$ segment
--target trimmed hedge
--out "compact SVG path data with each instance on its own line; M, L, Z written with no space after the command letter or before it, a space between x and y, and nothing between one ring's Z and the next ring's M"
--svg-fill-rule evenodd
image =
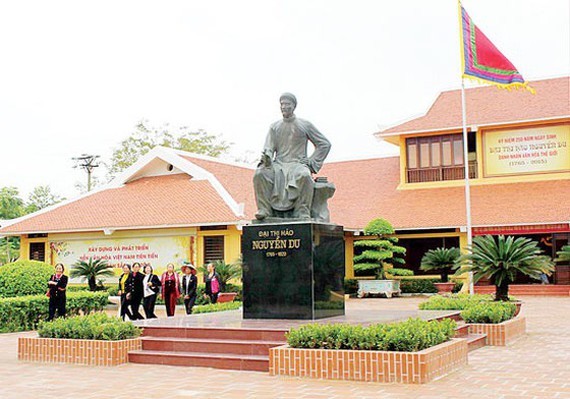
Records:
M193 314L205 313L218 312L239 309L243 303L238 301L234 301L232 302L218 303L214 304L198 305L193 308Z
M454 294L447 296L439 295L430 297L427 301L420 304L419 307L420 310L462 310L474 304L477 304L483 302L489 302L493 300L492 295L482 295L478 294L474 295L464 294Z
M334 349L364 350L403 351L419 351L447 341L454 336L456 324L452 319L446 319L439 321L426 321L412 317L406 321L389 324L377 324L368 326L341 324L310 324L295 328L286 334L288 345L295 348Z
M104 313L97 313L84 316L78 316L67 318L59 318L49 322L45 321L41 321L38 326L38 333L41 338L85 339L111 341L129 339L138 337L141 333L141 329L135 326L130 322L125 322L118 318L109 316Z
M475 304L471 304L461 312L461 316L466 323L488 323L497 324L509 320L513 318L516 310L516 306L514 303L506 302L498 302L495 301L491 302L480 302Z
M347 278L348 279L344 279L344 282L343 287L346 295L347 294L356 294L358 290L358 281L357 279L353 279Z
M44 295L27 296L8 298L0 298L0 333L32 330L36 329L39 322L48 318L49 312L49 298ZM68 316L73 316L81 314L88 314L95 311L102 311L108 302L108 294L105 292L72 292L67 294L66 308Z
M19 260L0 267L0 298L6 298L30 295L36 295L45 294L47 290L47 284L54 271L53 266L43 262L24 260Z
M434 283L442 281L439 279L400 279L400 288L402 293L437 293L437 289L434 284Z

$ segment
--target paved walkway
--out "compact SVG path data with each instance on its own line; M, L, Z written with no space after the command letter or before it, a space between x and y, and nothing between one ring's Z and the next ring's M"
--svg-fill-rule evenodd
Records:
M377 398L452 399L459 398L510 399L531 398L570 398L570 297L539 298L521 297L524 302L522 314L527 318L528 334L508 347L486 347L470 353L468 366L453 374L425 385L382 384L279 377L272 377L265 373L133 364L107 368L59 364L55 365L17 361L17 337L32 333L0 334L0 399L21 398L173 398ZM387 310L414 310L423 299L416 298L349 300L348 309L368 309L372 312Z

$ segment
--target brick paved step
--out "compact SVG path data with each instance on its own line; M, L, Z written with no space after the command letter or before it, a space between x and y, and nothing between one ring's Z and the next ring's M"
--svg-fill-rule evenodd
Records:
M285 333L289 331L286 329L265 329L243 328L192 327L175 327L153 326L151 327L144 327L143 336L182 338L228 339L233 340L242 340L285 341Z
M286 344L285 340L279 341L239 340L215 339L193 338L157 337L142 337L142 350L159 351L190 352L225 353L230 354L263 355L268 355L270 348Z
M546 285L538 284L529 284L525 285L509 285L509 294L515 296L533 295L542 296L570 296L570 285L558 285L550 284ZM475 293L482 294L491 294L495 293L495 286L491 285L484 286L474 286Z
M470 352L483 347L486 346L486 339L487 335L485 334L468 334L468 335L462 338L467 338L468 350Z
M141 351L133 351L129 352L129 362L136 363L154 364L193 367L209 367L221 369L245 370L254 371L263 371L267 372L269 369L269 356L253 355L219 354L196 352L183 352L151 351L143 350Z
M462 324L458 324L455 331L456 331L454 337L457 338L465 338L469 333L469 325L464 323Z

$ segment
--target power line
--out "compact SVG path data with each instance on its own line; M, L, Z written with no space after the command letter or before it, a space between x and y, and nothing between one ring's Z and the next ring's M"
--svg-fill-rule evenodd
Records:
M87 192L91 191L91 176L93 169L100 166L100 163L96 160L101 157L98 155L94 155L82 154L81 156L72 158L76 163L73 168L80 168L84 169L87 173Z

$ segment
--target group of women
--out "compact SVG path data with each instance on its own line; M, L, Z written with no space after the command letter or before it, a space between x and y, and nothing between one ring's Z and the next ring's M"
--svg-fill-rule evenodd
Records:
M120 313L121 319L127 317L132 320L156 318L154 311L157 297L159 293L164 300L167 316L174 316L175 308L179 298L183 296L186 314L191 314L197 295L197 269L192 264L186 264L181 267L183 277L175 272L175 266L171 263L167 264L167 269L160 278L154 274L152 266L146 265L142 273L140 263L135 263L131 266L127 264L123 265L123 274L119 277ZM48 320L52 320L57 313L59 317L64 317L66 313L66 294L68 278L64 273L64 265L59 263L55 265L55 272L48 281L49 312ZM210 303L216 303L220 288L219 277L215 270L214 264L210 263L206 266L208 273L204 275L205 287L205 295L209 297ZM145 314L144 318L139 311L141 304Z
M197 269L192 264L186 264L181 267L183 277L175 272L175 266L171 263L167 264L167 269L160 278L153 273L152 266L148 265L144 266L144 274L140 272L141 264L135 263L131 266L127 264L123 265L123 273L119 278L119 291L121 308L120 312L121 318L127 317L132 320L144 319L139 310L141 302L147 319L156 318L154 311L157 297L159 292L165 304L167 316L174 316L176 306L178 299L183 296L186 314L191 314L197 297ZM208 273L204 276L205 286L205 293L212 303L216 303L220 288L219 277L215 270L215 265L211 263L207 265Z

